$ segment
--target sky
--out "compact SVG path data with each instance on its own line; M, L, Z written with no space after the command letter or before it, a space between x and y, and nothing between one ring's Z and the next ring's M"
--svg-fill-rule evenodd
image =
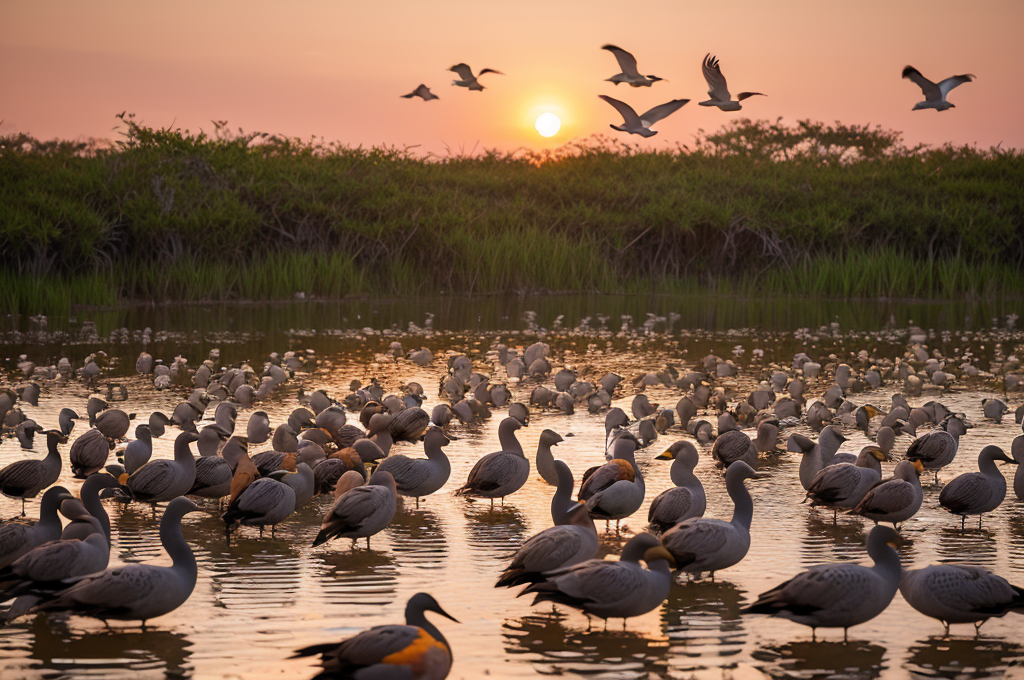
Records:
M806 0L666 2L519 0L514 3L393 1L191 2L0 0L0 133L25 132L44 139L114 138L117 112L129 111L149 126L212 130L211 120L227 120L232 128L363 145L394 145L437 154L555 147L599 133L655 149L690 143L700 128L712 132L733 118L802 120L880 125L902 131L908 143L949 143L1024 148L1024 0L811 2ZM693 101L654 127L660 134L648 140L608 129L622 120L597 94L619 97L639 111L679 97ZM707 96L700 63L707 52L717 54L732 93L749 90L769 95L746 100L736 114L696 105ZM920 88L899 75L909 63L935 82L953 74L974 73L977 81L960 86L948 97L958 107L945 112L910 110L922 98ZM619 71L613 55L599 48L609 42L634 53L642 72L666 78L649 89L603 82ZM483 93L452 87L449 67L459 62L506 73L482 77ZM532 124L546 110L561 118L562 130L549 140L539 136ZM423 82L442 98L429 102L399 98Z

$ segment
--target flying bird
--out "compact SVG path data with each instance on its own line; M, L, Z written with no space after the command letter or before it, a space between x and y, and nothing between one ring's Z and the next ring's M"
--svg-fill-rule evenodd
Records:
M483 85L479 84L478 78L487 73L494 73L500 75L504 75L502 72L488 68L483 69L474 77L470 66L464 63L460 63L451 67L449 70L458 74L461 79L452 81L452 85L468 88L469 90L480 91L485 89Z
M632 107L623 102L604 95L599 95L600 98L615 108L624 119L623 125L609 125L613 129L639 135L646 138L654 136L657 132L650 129L652 125L667 117L687 103L689 99L677 99L655 107L638 116Z
M972 74L957 75L945 79L936 84L926 78L915 68L907 65L902 72L902 78L911 80L921 88L925 97L925 101L916 103L912 110L934 109L941 112L956 106L946 100L949 92L963 83L972 82L976 76Z
M410 99L418 96L424 101L436 100L440 98L431 92L429 88L424 84L421 84L411 92L409 94L401 95L402 98Z
M633 87L649 87L656 82L664 79L654 75L643 75L639 73L635 57L629 52L611 44L605 44L601 49L610 51L615 57L622 72L606 80L615 84L626 83Z
M724 111L736 111L741 110L741 101L752 96L767 96L762 93L752 92L742 92L738 94L736 100L732 101L726 79L721 71L718 58L707 54L702 62L702 71L710 89L708 93L711 99L698 104L702 106L715 106Z

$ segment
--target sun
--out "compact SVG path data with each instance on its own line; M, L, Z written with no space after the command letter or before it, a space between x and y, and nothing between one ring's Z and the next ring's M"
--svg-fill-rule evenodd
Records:
M537 117L535 123L535 128L542 137L548 138L557 134L561 127L561 121L555 113L548 112L544 112Z

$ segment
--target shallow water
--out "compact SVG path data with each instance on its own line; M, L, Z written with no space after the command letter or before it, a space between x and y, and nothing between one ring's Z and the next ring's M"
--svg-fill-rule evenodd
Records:
M747 482L755 501L751 550L744 561L709 581L677 584L661 608L635 619L593 625L577 612L530 602L492 584L524 539L550 525L550 488L535 475L500 507L452 496L480 455L497 449L497 426L505 410L496 408L494 418L478 426L454 426L448 452L454 469L446 488L419 504L406 502L389 528L355 551L347 539L309 548L330 499L322 496L278 527L273 538L247 528L228 546L215 502L200 502L201 512L186 516L183 530L199 561L198 584L188 603L142 630L115 623L113 630L86 618L28 617L0 631L0 677L205 678L309 677L315 672L311 659L288 659L297 647L340 639L368 626L400 621L406 600L417 591L429 591L462 625L439 619L455 655L451 678L563 676L613 678L787 678L1024 677L1024 618L1014 615L988 622L979 641L970 625L954 626L952 638L944 638L941 624L913 611L899 595L881 616L850 631L850 643L842 644L842 631L821 631L813 644L809 629L786 621L739 614L740 606L809 565L834 561L868 562L862 543L871 522L808 509L797 477L798 457L789 453L761 461L768 478ZM112 405L145 418L153 409L169 412L191 389L183 385L158 393L149 379L132 375L141 323L167 333L146 348L167 362L181 352L195 365L216 345L225 366L246 359L258 369L269 352L314 348L318 360L260 405L276 425L296 407L299 384L343 397L351 380L376 376L389 393L413 379L426 387L428 412L435 402L443 358L424 368L381 356L392 337L343 330L416 326L417 337L399 337L407 350L422 345L468 352L478 369L501 381L504 372L483 358L493 339L526 346L543 325L555 365L589 365L597 376L610 369L628 378L673 362L682 372L711 351L744 367L739 377L716 381L745 396L771 361L786 365L797 350L817 356L866 350L879 356L902 356L906 338L885 329L891 315L902 325L927 318L921 308L893 309L863 305L863 333L840 326L816 329L836 319L834 312L762 305L758 314L720 325L713 314L652 325L652 332L618 333L623 312L641 326L648 312L666 316L672 305L628 299L629 312L586 307L571 314L551 301L533 318L522 312L540 307L520 299L475 321L440 314L428 325L421 310L383 313L384 323L352 318L338 306L318 314L306 305L271 308L170 309L129 312L99 328L103 342L84 340L72 322L52 320L48 329L68 328L71 335L45 338L42 347L8 336L5 365L10 372L20 351L41 364L102 349L114 358L108 377L128 385L130 400ZM999 510L961 534L959 521L938 508L938 489L926 486L924 508L904 527L900 553L906 566L966 562L982 565L1018 584L1024 583L1024 504L1010 494ZM909 400L915 406L937 397L973 422L943 480L976 469L976 454L987 443L1008 447L1021 428L1009 416L999 425L982 418L981 398L999 395L1014 409L1023 397L1002 395L995 380L978 380ZM571 416L533 409L531 425L518 433L529 455L544 428L571 435L554 450L577 474L603 461L603 417L584 410ZM114 531L111 564L167 559L160 549L156 519L148 506L108 504ZM935 310L944 319L930 344L948 353L968 348L985 357L1020 346L1019 336L1006 336L1004 347L955 333L989 326L988 309ZM669 485L669 463L652 459L683 434L677 426L636 457L647 479L647 504L624 523L622 535L603 534L602 553L617 554L628 536L644 527L648 502ZM22 406L27 415L50 428L63 405L83 411L92 387L73 381L65 386L46 382L38 407ZM706 447L697 471L708 492L708 517L729 517L733 509ZM611 315L607 333L572 331L586 315ZM659 385L646 390L650 400L672 408L682 393ZM850 398L888 407L895 383ZM11 439L0 445L0 466L27 455ZM627 411L635 391L627 378L613 402ZM851 429L843 451L858 451L869 440ZM0 497L0 517L18 515L21 503ZM175 428L157 442L157 455L170 457ZM80 484L66 468L60 482L76 493ZM121 323L130 329L124 343L108 334ZM511 387L518 400L525 401L533 384ZM831 383L808 384L809 401ZM250 411L240 410L236 429L243 432ZM396 452L419 453L418 445L396 444ZM894 453L902 454L911 438L902 436ZM766 350L763 361L751 356L754 347ZM45 440L37 438L35 455L45 452ZM38 513L38 501L29 503L29 516Z

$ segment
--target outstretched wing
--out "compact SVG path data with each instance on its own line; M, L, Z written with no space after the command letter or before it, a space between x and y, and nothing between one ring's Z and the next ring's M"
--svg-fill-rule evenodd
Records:
M687 103L690 99L677 99L652 108L640 116L641 123L645 128L649 128L655 123L669 116Z
M922 90L925 97L926 101L939 101L943 98L943 94L938 85L927 79L915 68L911 66L906 66L902 73L902 78L910 80L919 86Z
M501 72L494 69L487 68L483 68L478 75L478 77L483 75L487 73L492 73L500 75L505 75L505 74Z
M702 64L702 70L709 87L708 93L711 98L717 101L731 101L731 95L728 90L726 78L721 72L718 59L707 53Z
M948 95L950 91L962 84L973 81L975 76L972 74L966 74L962 75L958 75L947 78L939 82L937 86L941 92L941 96L944 98Z
M638 128L643 126L640 118L632 108L628 104L605 95L598 95L600 98L615 108L624 120L624 126L628 128Z
M635 57L630 53L614 45L608 44L601 48L612 52L616 59L622 72L631 77L640 77Z
M474 78L471 68L466 63L460 63L451 67L449 70L458 74L462 80L473 80Z

